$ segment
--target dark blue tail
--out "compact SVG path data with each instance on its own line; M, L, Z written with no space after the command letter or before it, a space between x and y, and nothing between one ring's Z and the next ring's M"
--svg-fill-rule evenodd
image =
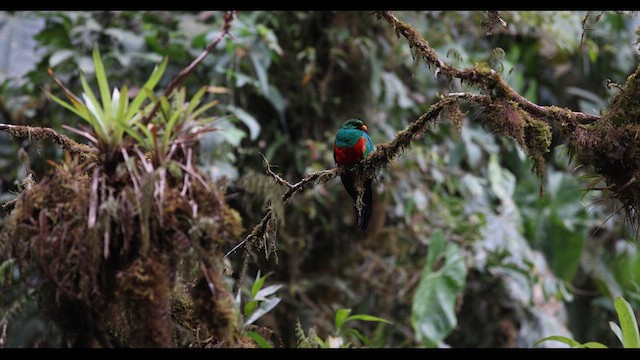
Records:
M371 220L373 208L373 202L372 179L369 179L364 181L363 208L359 214L356 206L356 213L358 230L367 230ZM342 183L349 194L355 202L357 198L357 194L351 172L346 172L341 175Z

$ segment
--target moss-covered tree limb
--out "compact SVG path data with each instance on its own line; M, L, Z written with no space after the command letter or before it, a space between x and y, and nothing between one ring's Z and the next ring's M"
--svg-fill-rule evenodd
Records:
M541 106L531 102L519 94L505 82L499 74L491 69L476 67L464 69L458 69L443 62L435 51L416 29L410 25L400 20L389 11L382 11L377 14L389 23L395 30L397 35L401 35L406 38L412 51L420 55L422 59L442 73L452 78L457 78L470 84L478 86L487 93L508 101L514 101L524 110L534 116L550 119L555 123L558 118L565 121L558 122L558 126L573 126L577 123L582 124L589 124L599 120L599 116L582 113L556 107L549 107Z
M443 97L438 101L430 106L429 110L416 119L406 128L398 132L394 138L389 142L378 144L374 152L361 162L348 168L348 169L356 174L356 186L362 188L362 180L368 178L374 178L380 170L385 168L406 149L410 147L412 142L422 137L441 114L446 111L454 123L464 115L458 110L458 99L462 98L470 101L481 102L485 100L485 96L474 94L458 93ZM244 263L238 284L241 284L246 272L251 248L263 248L268 256L274 249L268 249L267 240L270 236L275 236L277 221L273 210L270 206L262 219L241 242L232 248L225 256L229 255L244 245ZM287 202L297 193L311 184L323 184L341 174L347 169L343 166L311 173L294 184L291 183L272 171L271 166L263 155L265 170L277 183L287 188L281 199L283 203Z
M640 125L633 129L618 129L623 132L611 131L604 119L617 118L618 123L640 117L615 110L601 117L554 106L541 106L526 99L506 83L498 73L487 67L478 66L464 69L459 69L444 63L424 38L410 25L401 21L390 12L378 12L378 17L386 20L395 30L397 35L405 37L414 53L419 55L428 65L436 67L436 74L441 73L451 78L456 78L478 88L481 94L463 93L452 93L442 96L440 100L432 105L427 112L414 121L405 129L397 133L393 140L376 146L376 150L363 161L349 168L356 174L356 188L362 197L362 179L375 177L380 170L386 167L405 149L409 147L414 139L421 138L440 114L446 113L454 125L460 128L462 115L457 101L462 99L481 105L485 111L484 122L497 133L514 138L534 162L534 169L543 178L545 174L544 154L550 150L552 128L557 129L561 137L569 140L570 147L580 150L587 149L579 159L582 163L595 166L596 172L603 175L608 184L613 185L614 194L622 200L625 207L632 208L630 214L637 214L637 206L640 202L640 170L640 146L633 147L627 152L628 158L622 157L620 149L614 151L605 146L623 144L627 146L632 143L629 133L635 139L640 131ZM310 184L323 183L341 174L346 168L340 167L309 174L293 185L272 171L268 161L264 159L266 171L275 181L288 189L282 197L283 204L295 194ZM251 248L257 244L266 244L266 239L275 233L276 218L270 207L263 218L252 230L249 235L229 252L227 256L241 246L245 246L245 262L239 284L244 276ZM613 103L636 104L640 94L640 87L634 74L627 80L627 88L638 89L615 99ZM627 174L613 175L601 170L608 166L628 162L634 164ZM495 20L500 21L499 14L493 14ZM607 152L616 158L603 155ZM640 106L636 106L638 111L640 116Z
M91 158L95 157L97 150L87 145L75 142L75 141L63 134L61 134L50 128L44 127L38 127L22 125L0 124L0 131L4 131L17 138L26 138L30 139L34 138L38 140L50 140L57 144L60 148L68 151L72 153L79 154Z
M640 129L640 65L627 79L626 83L612 100L608 108L602 110L602 116L591 115L555 106L541 106L529 101L515 91L494 71L486 67L477 66L472 68L458 69L443 62L435 51L421 35L410 25L401 21L390 12L378 12L378 16L388 22L395 30L397 35L405 37L414 53L418 55L431 66L436 67L436 71L478 87L481 93L491 97L482 101L486 110L484 120L496 132L513 138L527 151L534 162L534 167L540 175L544 175L544 161L543 154L549 150L551 128L557 130L561 139L566 140L572 153L576 154L576 158L581 164L589 166L597 176L592 188L601 181L606 183L606 187L597 187L608 192L610 198L617 198L625 209L637 238L640 234L640 181L640 144L638 140ZM600 15L596 15L596 22Z

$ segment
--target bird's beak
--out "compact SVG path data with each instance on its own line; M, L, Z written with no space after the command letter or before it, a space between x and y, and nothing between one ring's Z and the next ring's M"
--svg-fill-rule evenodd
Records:
M366 131L369 129L367 128L366 125L363 124L360 128L361 130Z

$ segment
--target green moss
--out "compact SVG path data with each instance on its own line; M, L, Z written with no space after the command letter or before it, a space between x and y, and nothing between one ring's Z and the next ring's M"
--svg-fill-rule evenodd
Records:
M123 297L129 316L128 324L131 330L130 337L131 345L145 347L173 347L173 328L170 316L169 302L170 284L169 274L170 270L168 264L157 253L147 258L138 258L128 267L116 274L118 292Z
M534 169L540 178L544 178L546 174L545 158L544 157L546 153L550 151L550 147L552 140L552 134L550 126L544 121L533 118L529 116L525 130L525 141L527 154L532 160ZM541 192L543 189L541 186Z
M495 134L505 136L514 139L523 149L533 161L533 170L537 173L539 177L543 178L546 174L545 163L545 154L550 151L552 139L552 130L550 125L546 122L533 116L523 109L514 101L507 101L502 99L498 99L490 104L486 109L484 120L484 124L490 128Z
M223 217L224 229L228 236L234 239L240 238L244 232L245 229L242 223L242 218L239 212L232 208L225 206L223 209Z
M610 107L604 116L614 124L619 125L634 123L640 123L640 81L638 81L638 75L640 72L640 67L639 65L635 72L628 77L624 89L612 99Z

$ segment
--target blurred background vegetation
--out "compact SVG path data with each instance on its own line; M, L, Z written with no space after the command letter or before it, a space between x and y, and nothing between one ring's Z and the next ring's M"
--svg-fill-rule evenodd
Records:
M243 298L255 298L255 278L270 286L270 304L249 322L270 330L274 346L292 347L306 345L302 332L315 333L323 340L336 335L355 346L390 347L448 346L455 347L527 347L547 335L568 335L581 342L596 340L610 346L620 346L607 324L614 319L613 298L624 295L634 309L640 309L640 258L622 213L598 191L583 191L593 179L587 170L572 164L561 139L555 139L547 160L547 177L541 181L531 170L532 164L514 142L492 134L479 123L483 113L468 106L461 133L445 120L377 178L373 223L367 232L357 232L351 201L338 179L296 195L283 210L276 239L277 257L252 253L247 280L242 284ZM426 110L443 92L472 90L457 82L441 82L425 64L413 58L407 43L369 12L239 12L231 33L185 82L190 95L206 84L209 98L218 100L216 131L201 139L200 167L214 179L224 179L226 201L240 213L247 231L262 218L268 201L282 192L264 172L260 151L283 177L294 183L307 173L333 167L333 139L341 123L352 117L363 119L375 144L387 141ZM165 85L215 38L223 21L221 12L102 11L98 12L0 12L0 50L0 85L0 123L49 126L63 133L62 124L78 125L78 118L45 98L42 88L53 90L48 67L74 92L81 87L77 69L92 75L91 51L97 42L112 83L128 86L132 96L162 57L169 56L169 65L159 88ZM417 28L446 62L461 68L484 62L500 73L514 89L531 101L598 115L618 89L606 87L607 79L621 84L635 68L638 19L634 13L563 11L535 12L506 11L499 13L509 27L496 26L487 34L487 14L480 11L400 11L393 14ZM15 285L22 280L10 261L0 264L0 338L5 347L62 346L58 330L36 307L37 292L25 294ZM13 199L30 173L36 182L52 167L46 160L60 160L65 154L51 143L16 139L0 132L0 202ZM391 324L373 321L349 322L355 331L345 332L338 324L340 308L385 319ZM236 284L242 264L242 250L228 254L229 284ZM226 252L242 240L232 239Z

